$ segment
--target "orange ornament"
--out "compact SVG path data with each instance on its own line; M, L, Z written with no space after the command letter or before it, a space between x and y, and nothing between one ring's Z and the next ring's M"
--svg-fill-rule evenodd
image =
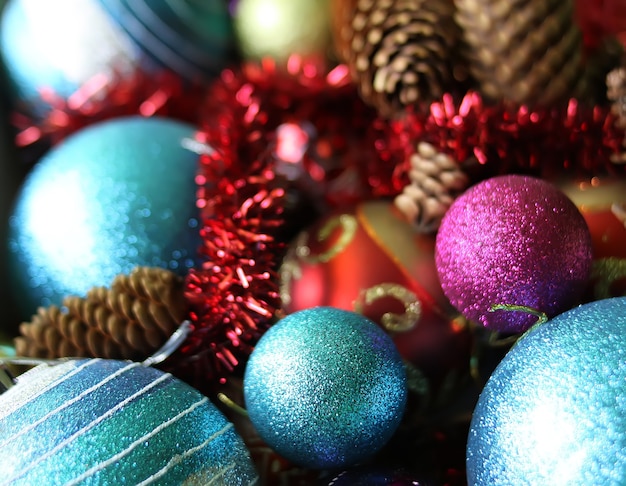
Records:
M590 230L592 241L594 257L591 275L590 287L586 295L586 301L597 300L619 296L626 296L626 180L622 179L594 177L584 181L572 180L560 184L560 188L576 205L581 212Z
M469 367L471 341L469 329L442 292L434 263L434 237L416 233L390 201L371 201L359 205L352 210L330 214L299 235L291 245L281 268L281 295L285 312L289 313L316 306L330 306L362 313L385 329L392 335L402 357L427 380L431 391L442 385L444 381L461 376Z

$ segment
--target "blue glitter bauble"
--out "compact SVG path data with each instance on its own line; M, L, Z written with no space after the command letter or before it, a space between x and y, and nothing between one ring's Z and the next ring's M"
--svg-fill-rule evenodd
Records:
M43 364L21 376L18 384L0 396L0 469L2 473L0 484L43 486L85 484L119 485L126 484L194 484L239 485L256 484L257 476L244 442L236 433L233 426L209 400L194 389L170 375L138 363L94 359L70 361L51 366Z
M67 295L83 295L93 286L109 286L116 275L129 272L136 266L153 266L167 268L182 275L195 265L200 241L195 200L197 154L183 147L183 140L194 138L194 128L176 121L160 118L127 117L95 124L73 135L50 151L29 174L20 192L10 223L9 245L15 294L25 314L34 312L38 306L57 304Z
M233 57L235 43L231 18L225 0L97 0L143 54L150 56L152 60L189 80L203 80L217 75Z
M401 420L406 404L406 375L402 360L391 339L380 327L359 314L328 307L317 307L288 315L265 333L251 355L244 375L244 398L249 417L261 438L278 453L297 464L313 468L331 468L352 465L373 455L391 438Z
M49 89L62 98L67 98L81 86L97 75L116 73L120 75L129 75L135 73L141 57L140 52L126 37L96 0L9 0L3 12L0 27L0 53L15 95L19 100L27 102L36 113L43 114L47 107L40 97L40 89Z
M495 370L481 394L472 419L467 448L467 474L470 485L607 485L626 485L626 345L626 298L620 297L590 303L568 311L543 324L531 328L508 353Z

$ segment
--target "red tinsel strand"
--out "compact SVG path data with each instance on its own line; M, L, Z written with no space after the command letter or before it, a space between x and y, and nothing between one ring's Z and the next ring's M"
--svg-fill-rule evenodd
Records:
M624 173L623 168L612 163L610 157L622 150L623 131L616 126L616 119L608 107L585 107L572 98L566 108L534 109L502 103L494 105L486 105L478 93L468 92L462 99L456 100L450 95L445 95L442 100L431 104L428 112L409 112L404 119L390 122L390 137L399 137L405 142L407 153L413 150L417 142L426 140L461 163L474 157L479 163L476 177L515 172L532 172L542 176L558 173L569 172L578 175L589 175Z
M16 142L17 147L26 147L42 144L48 146L56 144L71 134L95 122L117 117L134 115L149 116L157 115L166 116L184 121L195 122L197 117L197 109L206 87L199 85L187 85L177 74L167 71L149 74L138 70L131 75L99 74L90 79L68 98L64 98L47 89L41 90L41 103L49 108L42 119L29 115L27 110L18 107L11 117L11 122L17 131Z

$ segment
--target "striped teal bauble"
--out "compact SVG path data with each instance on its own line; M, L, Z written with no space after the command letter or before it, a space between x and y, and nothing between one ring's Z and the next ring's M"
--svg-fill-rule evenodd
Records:
M41 365L21 376L17 385L0 396L0 485L136 485L159 484L246 485L257 484L258 479L246 447L232 425L210 401L196 390L170 375L138 363L96 359L66 361L56 365Z

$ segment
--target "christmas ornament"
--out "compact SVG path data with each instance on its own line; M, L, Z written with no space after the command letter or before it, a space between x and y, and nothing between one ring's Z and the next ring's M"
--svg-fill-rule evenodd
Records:
M246 407L252 422L261 437L280 454L298 464L317 469L344 467L361 461L371 456L389 440L400 422L406 404L406 376L402 361L392 341L377 325L357 314L329 307L319 307L291 314L269 329L259 341L248 361L244 377L244 394Z
M491 178L470 188L453 203L443 220L436 238L435 261L443 291L453 305L467 318L491 330L514 333L526 330L544 314L551 317L567 309L576 303L586 285L592 260L591 238L585 221L570 199L550 183L540 179L517 175L509 175Z
M100 357L116 359L144 359L151 353L160 348L185 319L187 306L183 292L183 279L168 270L159 268L137 267L128 275L117 275L110 288L96 287L89 290L85 298L77 297L64 297L61 309L55 305L47 308L40 307L29 323L23 323L20 327L21 335L14 341L18 355L26 357L57 358L69 356L76 357Z
M362 466L343 471L324 484L328 486L348 486L359 485L382 486L424 486L428 483L416 479L406 471L381 468L364 467Z
M529 330L506 355L485 386L474 412L467 448L467 468L469 484L523 484L544 485L567 484L620 484L626 481L626 460L623 452L626 447L626 410L623 399L625 376L623 341L626 336L626 297L598 301L575 308Z
M526 0L505 5L497 0L456 0L456 20L462 28L470 70L479 83L481 92L485 97L495 101L504 100L516 103L544 106L567 102L570 97L579 97L586 92L583 55L583 39L580 29L573 20L574 10L574 0L545 2L537 0Z
M620 0L575 0L575 17L578 24L583 31L585 38L585 42L590 50L596 49L607 36L619 35L623 40L623 36L626 31L626 9Z
M331 40L330 25L330 0L238 0L234 6L233 19L237 42L245 60L258 60L268 57L282 64L293 54L311 58L326 59L330 57Z
M33 112L42 115L48 107L41 99L42 92L51 91L66 99L75 93L79 87L91 83L99 84L105 78L115 73L123 76L130 75L137 70L140 62L140 53L114 23L96 0L62 0L51 3L44 0L9 0L3 11L0 27L0 53L17 99L27 104Z
M38 306L58 304L65 295L83 296L91 287L108 285L117 274L130 272L135 266L158 266L183 274L196 263L196 252L200 244L194 194L197 154L187 148L194 135L193 127L175 121L159 118L126 117L93 125L71 136L47 154L28 176L18 197L11 220L9 248L11 254L15 296L26 315L31 315Z
M455 89L465 77L464 70L456 55L461 33L454 21L454 4L448 0L430 1L422 0L409 2L397 1L342 0L333 2L334 30L335 43L340 56L349 67L364 100L376 107L380 114L386 117L399 116L407 105L426 104L441 98L445 93Z
M0 396L0 428L4 431L0 439L4 453L0 459L0 466L3 472L2 484L80 484L88 482L100 484L145 484L156 482L167 484L212 484L247 485L256 482L256 475L245 446L229 421L200 393L170 375L138 363L94 359L90 360L71 360L54 365L41 365L18 377L18 383Z
M167 0L134 1L124 0L97 0L101 6L110 16L116 26L128 36L129 40L143 56L191 81L205 81L218 74L233 59L234 47L234 39L231 20L226 2L219 0L181 0L174 2Z
M626 247L623 243L626 239L626 182L623 178L607 177L594 177L586 180L573 179L557 182L559 188L573 201L584 217L591 234L593 253L593 262L590 277L590 284L584 296L586 301L626 295Z
M411 156L410 161L411 168L409 172L410 184L405 187L402 193L395 198L394 203L404 214L407 220L412 222L418 232L428 233L437 230L442 218L456 196L460 194L469 184L469 180L456 162L449 156L439 152L430 144L422 142L417 145L417 151Z
M351 211L332 212L300 234L291 245L280 269L282 301L285 312L290 313L316 306L329 306L360 312L390 333L401 355L427 377L433 389L438 388L448 375L467 371L470 354L470 338L468 329L456 318L458 314L451 306L441 290L434 262L434 238L428 235L417 235L389 201L364 202Z

